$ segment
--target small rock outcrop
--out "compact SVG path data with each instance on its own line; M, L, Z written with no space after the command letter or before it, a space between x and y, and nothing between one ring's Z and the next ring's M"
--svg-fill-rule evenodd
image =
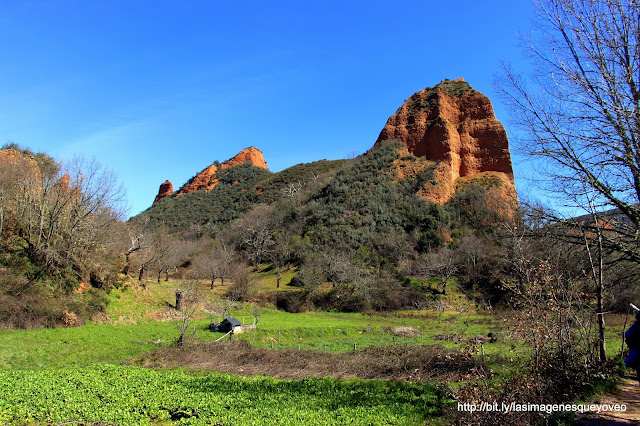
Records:
M0 178L16 182L22 180L27 179L37 186L41 185L41 172L38 164L33 157L13 149L2 149L0 152L0 171L2 172Z
M235 166L249 162L253 162L253 166L263 168L268 170L268 167L262 152L255 147L251 146L240 151L237 155L221 164L222 169L229 167Z
M442 205L451 198L459 184L474 180L498 182L503 197L507 197L512 203L517 201L507 135L503 126L496 118L490 100L482 94L474 90L462 79L444 81L434 87L423 90L412 95L388 120L381 132L374 147L384 141L393 140L401 142L409 153L440 164L435 171L437 184L425 187L419 192L423 197Z
M169 196L173 194L173 184L168 180L167 180L160 185L158 193L154 200L154 204L158 202L160 200Z
M209 166L200 172L179 189L175 195L180 195L193 192L200 190L210 191L219 183L216 174L218 170L227 168L250 162L257 167L268 169L267 164L261 151L254 147L250 147L242 150L237 155L222 163L215 163Z

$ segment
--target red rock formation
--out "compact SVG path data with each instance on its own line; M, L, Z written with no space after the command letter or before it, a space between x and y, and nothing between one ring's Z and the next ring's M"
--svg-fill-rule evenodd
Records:
M169 196L173 193L173 184L168 180L165 181L165 182L160 185L158 193L154 200L153 204L157 203L160 200Z
M0 170L2 174L1 178L13 181L22 181L29 180L33 185L41 190L41 172L37 163L33 157L13 149L2 149L0 152Z
M65 173L55 184L54 186L66 192L70 192L71 191L70 184L70 177L68 173Z
M213 164L203 170L194 177L177 191L175 195L180 195L193 192L200 190L210 191L217 185L218 179L216 175L218 168L223 169L235 166L249 162L252 162L254 166L268 169L267 165L262 152L254 147L250 147L244 149L232 158L219 165Z
M221 168L231 167L251 161L255 167L263 168L269 170L266 162L261 151L256 148L252 146L253 147L246 148L239 152L237 155L223 163L222 162Z
M70 194L72 202L79 202L81 199L81 190L79 187L71 188L70 183L70 177L68 173L66 173L58 179L54 185L54 188L60 191L60 195L65 194Z
M471 88L462 78L454 81L446 80L435 86L416 93L400 107L394 115L389 118L378 138L376 145L388 140L396 140L405 145L408 152L441 164L435 170L437 185L428 185L420 192L423 197L443 205L453 194L458 183L471 180L499 179L502 195L517 200L506 131L495 117L491 103L487 97Z

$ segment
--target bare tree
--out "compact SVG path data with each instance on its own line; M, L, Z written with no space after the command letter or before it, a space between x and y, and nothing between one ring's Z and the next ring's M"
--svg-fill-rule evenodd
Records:
M357 278L358 272L352 262L350 257L345 253L341 251L332 249L325 249L319 253L325 277L332 285L335 289L336 283L345 284L353 282Z
M128 237L130 241L130 245L125 252L125 265L123 269L123 274L128 275L131 268L131 258L132 254L136 253L144 247L146 222L148 221L148 217L143 219L143 224L133 223L127 223L127 231Z
M169 251L167 241L168 237L165 230L160 229L152 231L146 231L145 240L140 249L136 251L139 264L138 277L138 281L142 281L146 270L152 266ZM146 284L143 284L143 288L146 288Z
M183 345L186 334L195 318L196 311L201 308L202 302L202 296L197 288L193 283L189 284L183 283L180 288L177 288L175 292L175 305L167 304L176 314L175 320L173 322L174 326L179 330L179 336L176 343L179 347ZM193 335L195 335L195 327L193 327Z
M203 276L210 280L210 287L213 291L216 277L221 280L221 285L224 285L224 280L230 277L234 270L234 266L237 262L236 255L233 249L222 240L217 240L214 247L198 255L193 261L193 267L197 276Z
M245 264L240 263L235 266L232 278L232 282L228 289L227 293L225 297L231 300L240 301L246 301L252 296L256 288L257 284Z
M241 247L247 251L247 256L252 262L254 267L254 271L258 271L260 263L271 253L275 244L273 233L273 226L272 221L274 206L258 205L244 216L236 225L241 234Z
M157 277L157 281L160 282L161 275L164 271L165 277L165 281L169 281L169 270L172 269L177 272L178 267L186 262L193 254L197 248L197 241L182 240L175 238L165 238L165 246L156 260L155 265L158 273Z
M604 284L602 254L607 250L622 254L621 259L640 264L640 75L640 6L636 0L540 0L538 4L537 22L531 37L525 40L527 52L532 60L532 73L527 77L518 75L507 66L500 87L502 96L512 108L515 123L524 131L521 146L530 156L544 160L545 175L552 183L548 187L566 206L587 213L591 220L567 220L559 215L551 220L564 223L571 230L565 234L577 244L585 244L593 279L596 285L600 356L601 362L605 361L603 295ZM587 236L596 235L595 252Z
M295 197L302 190L303 186L302 182L303 181L299 180L297 181L288 183L283 189L282 187L282 194L283 198L289 198L291 199Z
M222 298L217 301L223 319L229 318L230 313L231 309L236 309L239 305L239 301L231 297L227 296Z
M504 77L499 83L500 93L513 110L513 121L524 131L520 145L526 153L545 162L541 165L549 184L546 188L558 195L557 199L588 214L595 212L600 216L603 210L616 209L616 216L609 217L612 231L603 236L603 244L624 254L628 258L640 263L640 106L640 8L637 0L540 0L538 4L537 21L532 36L524 40L526 51L531 57L531 76L521 76L505 65ZM593 222L582 224L593 229Z
M293 256L294 248L292 237L289 232L282 231L276 235L275 242L275 248L270 255L272 266L276 273L276 288L280 288L283 273L289 270Z
M102 166L97 161L78 156L66 163L60 163L43 154L34 154L27 150L22 151L17 147L3 161L0 179L1 219L3 228L9 223L15 234L25 241L27 255L50 274L63 275L62 271L72 271L81 279L88 279L89 271L104 265L109 251L104 239L109 233L109 228L122 218L121 204L124 196L124 189L117 181L115 174Z
M452 251L446 247L437 251L426 254L424 257L417 262L417 273L419 276L437 278L440 280L440 284L442 288L442 294L446 296L447 285L457 271L457 266L454 261L454 256Z
M505 243L507 249L505 261L510 272L502 278L502 283L512 294L511 300L517 320L515 325L516 330L533 349L535 370L548 368L549 359L560 362L563 371L579 371L584 375L584 367L591 368L601 361L599 331L593 325L593 318L589 298L585 297L582 273L569 265L567 261L575 256L576 247L553 238L534 239L529 237L526 229L515 227L509 229L511 236Z

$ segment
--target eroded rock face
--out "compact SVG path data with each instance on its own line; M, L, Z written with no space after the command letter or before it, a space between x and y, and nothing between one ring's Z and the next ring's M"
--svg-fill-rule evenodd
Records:
M41 185L41 172L37 162L36 162L34 158L13 149L4 149L0 151L0 172L1 178L16 182L28 180L29 182L35 186Z
M235 166L246 163L251 161L255 167L263 168L269 170L266 162L261 151L256 148L252 146L253 147L246 148L239 152L237 155L221 164L221 168L225 168Z
M388 140L395 140L401 142L411 154L439 163L435 171L437 185L423 188L419 193L424 197L442 205L452 197L458 183L478 179L498 179L505 197L517 199L506 131L500 122L496 119L490 100L482 94L474 90L462 78L454 81L446 80L435 86L416 93L401 106L394 115L389 118L376 141L376 145Z
M173 184L168 180L167 180L160 185L158 193L154 200L154 204L158 202L160 200L169 196L174 193L173 192Z
M218 181L216 174L219 168L223 169L246 163L251 161L254 166L269 169L261 151L254 147L250 147L242 150L235 156L219 165L213 164L203 170L194 177L177 191L175 195L180 195L193 192L200 190L210 191L217 185Z

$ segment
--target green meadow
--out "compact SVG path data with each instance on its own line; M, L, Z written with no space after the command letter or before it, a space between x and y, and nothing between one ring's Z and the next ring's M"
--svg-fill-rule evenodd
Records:
M177 327L167 314L175 283L150 283L147 291L134 285L113 289L109 294L110 303L103 321L69 328L0 331L0 379L4 385L0 391L0 422L4 424L61 424L67 422L121 424L353 424L423 424L427 422L443 422L454 403L446 389L458 383L319 378L284 380L261 376L246 377L214 371L180 368L151 369L135 366L133 360L173 345L178 335ZM374 346L405 345L438 345L482 360L495 372L494 380L499 380L527 361L529 355L522 343L510 338L508 321L496 315L468 312L423 310L395 312L386 316L372 316L359 313L311 312L294 314L261 307L256 330L232 336L234 340L247 340L254 348L342 353ZM228 340L228 336L208 331L209 322L220 320L199 311L189 329L188 342ZM231 315L248 324L254 321L255 306L244 304L231 311ZM612 337L617 333L612 325L609 351L614 353L620 346ZM413 334L407 338L393 332L399 328L410 328ZM219 290L209 291L205 298L214 300ZM496 336L496 343L486 341L489 335Z

